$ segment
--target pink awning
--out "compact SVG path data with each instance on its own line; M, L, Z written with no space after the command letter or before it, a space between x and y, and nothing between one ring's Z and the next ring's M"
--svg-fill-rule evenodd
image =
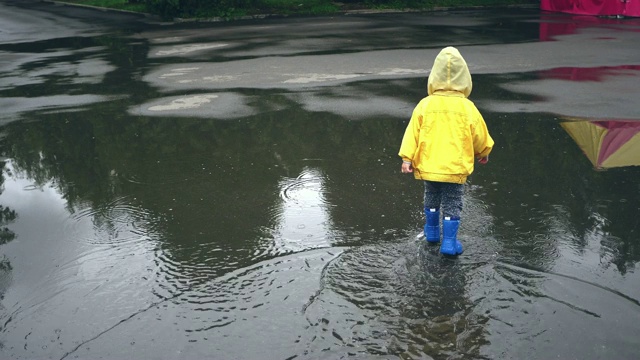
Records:
M640 0L541 0L541 10L557 12L562 12L574 14L587 15L614 16L629 16L636 17L640 16Z

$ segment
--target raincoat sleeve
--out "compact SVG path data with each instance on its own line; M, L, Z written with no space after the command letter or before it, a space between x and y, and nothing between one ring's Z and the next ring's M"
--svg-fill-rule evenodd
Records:
M486 124L482 116L479 111L476 111L476 121L472 125L472 131L474 151L476 157L484 157L488 156L494 146L494 142L488 131Z
M398 155L402 158L403 161L412 161L415 153L418 147L418 142L420 129L422 121L422 115L420 109L420 104L414 110L412 116L404 134L399 153Z

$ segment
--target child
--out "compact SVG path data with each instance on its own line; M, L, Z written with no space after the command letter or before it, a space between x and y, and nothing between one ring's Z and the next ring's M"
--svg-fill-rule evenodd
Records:
M422 99L415 108L404 135L399 153L403 161L402 173L414 173L415 179L424 180L425 189L424 198L426 221L424 229L426 240L431 243L440 242L440 207L443 212L443 239L440 252L446 255L460 255L463 251L462 245L457 239L457 235L462 207L463 185L474 169L474 157L482 164L486 164L494 143L491 137L481 114L472 102L467 99L472 89L472 80L467 64L457 49L453 47L445 47L437 56L428 78L428 96Z

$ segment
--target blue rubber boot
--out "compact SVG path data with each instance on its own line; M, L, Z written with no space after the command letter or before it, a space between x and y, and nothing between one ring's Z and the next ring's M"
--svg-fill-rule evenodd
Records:
M446 217L443 221L443 241L440 250L441 254L445 255L454 256L459 255L463 253L463 248L461 243L457 239L457 234L460 222L460 219L451 219L450 217Z
M425 238L427 242L432 243L436 243L440 242L440 211L436 208L425 208L426 222L424 229Z

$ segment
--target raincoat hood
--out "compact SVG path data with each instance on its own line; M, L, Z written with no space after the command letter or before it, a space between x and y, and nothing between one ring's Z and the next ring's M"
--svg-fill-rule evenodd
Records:
M428 78L428 94L431 95L438 91L453 91L461 93L466 97L470 95L472 88L472 79L467 65L464 59L456 48L452 47L447 47L442 49L435 59L434 64Z

